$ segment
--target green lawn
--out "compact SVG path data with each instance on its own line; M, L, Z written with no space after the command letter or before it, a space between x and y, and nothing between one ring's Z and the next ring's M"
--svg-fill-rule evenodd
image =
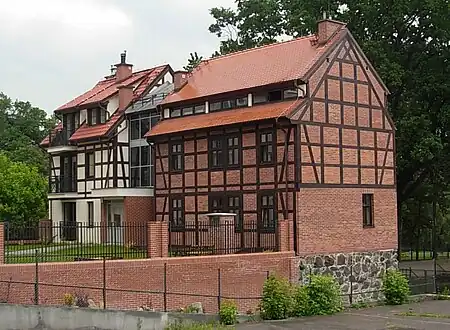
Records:
M37 248L39 252L39 262L56 262L75 261L80 258L89 259L102 259L104 255L108 259L141 259L146 258L146 251L128 248L123 246L113 245L104 245L100 244L80 246L73 245L65 247L61 247L61 243L58 249L58 245L49 246L47 247L37 246L30 248L12 250L8 249L10 252L33 249ZM36 258L33 250L33 253L20 254L5 254L6 263L36 263Z
M418 259L416 259L416 252L414 251L405 251L401 253L401 259L402 261L406 261L411 260L409 261L420 260L432 260L433 256L433 255L432 251L425 251L421 250L418 254ZM450 253L444 252L437 252L438 258L442 258L442 259L450 257Z
M38 249L39 250L44 249L48 247L67 245L66 243L52 243L48 244L19 244L9 245L5 245L5 252L10 251L30 250L34 250Z

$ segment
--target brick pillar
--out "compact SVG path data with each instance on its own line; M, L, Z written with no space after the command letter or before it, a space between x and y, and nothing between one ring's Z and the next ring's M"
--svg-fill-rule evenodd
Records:
M52 221L50 220L40 220L39 225L39 238L41 242L46 243L52 242Z
M147 248L148 258L168 257L168 223L159 221L149 221L147 227L148 236L147 241Z
M0 264L4 264L5 260L4 261L5 249L4 232L4 223L1 223L0 221Z
M293 221L291 220L280 220L278 224L278 238L279 250L280 252L293 251L294 249L294 240Z

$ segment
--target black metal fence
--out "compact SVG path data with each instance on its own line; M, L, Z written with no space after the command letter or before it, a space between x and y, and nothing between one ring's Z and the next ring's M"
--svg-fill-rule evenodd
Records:
M6 223L4 227L5 249L5 263L28 263L33 262L36 249L41 253L41 262L54 262L75 261L94 260L104 257L108 259L138 259L147 257L147 223L140 223L117 225L109 225L94 223L90 224L83 222L68 224L61 222L56 224L49 221L30 226L16 226Z
M74 176L59 175L61 176L54 176L50 177L49 182L49 192L52 193L61 193L76 192L77 190L77 178Z
M245 253L272 252L278 251L278 237L276 225L270 228L264 228L259 224L255 222L237 224L232 221L228 222L219 222L219 219L212 218L210 222L186 223L181 226L176 226L169 223L169 255L174 256L215 255Z

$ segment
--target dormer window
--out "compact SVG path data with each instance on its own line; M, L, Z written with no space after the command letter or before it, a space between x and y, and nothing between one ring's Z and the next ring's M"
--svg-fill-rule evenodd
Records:
M210 102L209 111L212 111L210 112L220 110L222 109L222 102L212 102L211 104Z
M244 107L248 106L248 97L241 97L243 98L238 98L236 101L236 106L239 107Z
M258 92L253 94L253 103L254 105L259 104L270 102L276 102L284 100L293 99L297 98L298 96L298 90L294 88L289 88L291 89L284 89L274 90L266 92Z
M276 90L268 93L268 101L270 102L281 101L283 97L283 94L281 90Z
M105 109L101 108L95 108L93 109L88 109L87 118L88 125L91 126L99 124L102 124L106 122L107 112Z

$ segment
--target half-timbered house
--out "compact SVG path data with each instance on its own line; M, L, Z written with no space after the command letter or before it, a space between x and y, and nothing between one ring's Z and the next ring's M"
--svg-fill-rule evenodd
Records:
M225 230L233 252L251 252L281 250L294 250L300 255L314 256L308 259L314 264L316 256L329 256L330 261L342 253L340 262L345 263L349 254L356 252L371 254L375 251L387 251L383 261L395 256L397 237L396 194L394 148L394 126L387 109L386 96L389 92L344 23L326 19L319 22L317 34L205 60L191 73L176 72L174 78L174 92L164 100L161 107L162 119L147 135L155 150L155 220L170 222L169 243L172 249L209 249L210 240L206 233L211 213L234 215L233 230Z
M54 235L56 239L67 240L95 240L99 243L100 238L111 241L113 236L115 242L122 241L124 224L149 221L153 191L150 184L151 173L143 171L142 184L136 185L130 179L130 168L131 162L129 144L130 135L136 133L130 129L125 116L125 110L140 102L163 84L172 82L172 69L167 64L133 73L132 64L126 63L126 54L122 53L120 62L113 67L111 74L96 84L93 88L58 108L54 112L60 123L41 144L47 151L50 157L49 192L49 215L54 226L61 228ZM149 153L139 155L142 166L150 164L151 157ZM149 120L142 122L142 138L151 126ZM100 232L103 225L111 229L104 233L93 233L94 229ZM137 210L141 210L140 214L133 213ZM79 223L83 229L77 228Z

